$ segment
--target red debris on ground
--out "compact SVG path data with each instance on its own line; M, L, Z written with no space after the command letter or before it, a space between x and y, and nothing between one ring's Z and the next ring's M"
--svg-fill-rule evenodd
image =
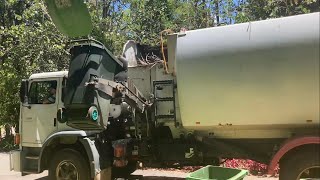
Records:
M249 170L250 174L254 175L258 175L261 176L266 175L267 171L267 165L248 159L228 159L224 161L224 163L220 165L224 167L235 168L244 169ZM170 167L156 168L157 170L172 171L178 171L182 172L189 173L193 172L205 166L176 166L174 167ZM276 169L276 174L278 174L279 170L279 169L278 165ZM144 167L146 168L142 168L140 169L146 170L151 168Z

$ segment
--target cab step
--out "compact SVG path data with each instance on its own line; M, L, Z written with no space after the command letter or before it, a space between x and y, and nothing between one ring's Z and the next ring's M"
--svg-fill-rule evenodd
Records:
M26 159L35 160L39 160L39 156L35 156L29 155L24 158Z
M26 169L28 170L23 170L22 173L23 175L32 174L38 174L38 171L35 169Z

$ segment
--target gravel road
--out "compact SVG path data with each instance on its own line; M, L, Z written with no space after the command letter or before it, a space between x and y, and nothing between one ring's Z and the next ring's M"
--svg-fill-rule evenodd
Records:
M21 177L21 173L17 172L10 171L9 168L10 164L9 159L9 154L7 153L0 153L0 179L3 180L48 180L47 176L48 172L46 171L40 174L34 174ZM182 180L189 174L179 171L170 171L154 169L149 169L145 170L138 170L134 172L134 175L143 175L143 179L148 180ZM277 180L277 178L271 178L252 176L248 176L244 179L247 180Z

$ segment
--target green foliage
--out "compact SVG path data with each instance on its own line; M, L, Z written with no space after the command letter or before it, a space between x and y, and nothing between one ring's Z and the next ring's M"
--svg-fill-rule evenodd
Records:
M1 77L0 86L0 108L0 125L6 123L16 124L19 116L19 97L18 93L19 89L19 85L22 78L27 78L30 74L38 72L61 70L67 68L67 56L64 46L67 38L61 35L55 28L48 15L47 15L44 7L40 0L36 1L5 1L4 10L1 15L4 18L1 24L0 53L0 79Z
M238 23L259 20L265 20L263 19L282 17L294 15L307 13L314 12L319 12L320 8L320 4L319 0L306 0L302 1L298 0L246 0L241 2L238 8L238 13L236 17L236 22Z
M159 43L159 32L165 29L173 28L173 24L169 20L172 16L170 7L168 1L148 0L141 1L137 0L131 0L130 3L130 9L127 10L125 14L125 18L127 22L127 34L130 38L143 43L147 43L151 45L155 45Z
M10 151L18 148L18 145L14 144L14 137L15 136L11 135L7 137L2 139L0 137L0 152L8 152Z
M126 8L127 4L125 1L117 0L103 0L93 4L88 4L89 9L93 23L93 30L90 36L95 39L105 44L105 46L115 54L120 54L122 49L123 44L126 42L127 38L126 34L127 30L126 24L125 22L124 15L127 10Z

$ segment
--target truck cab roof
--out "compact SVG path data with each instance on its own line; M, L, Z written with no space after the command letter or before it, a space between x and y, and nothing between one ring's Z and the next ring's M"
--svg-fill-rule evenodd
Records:
M30 80L33 79L51 78L62 77L67 77L68 73L68 71L58 71L56 72L48 72L33 74L29 77Z

